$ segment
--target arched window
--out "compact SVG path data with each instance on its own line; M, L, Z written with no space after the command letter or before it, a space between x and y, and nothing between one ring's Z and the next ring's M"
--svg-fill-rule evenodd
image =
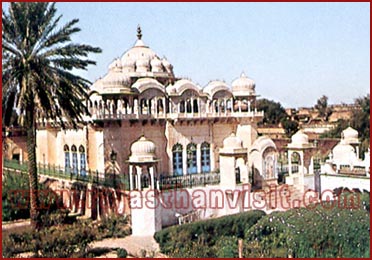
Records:
M206 142L203 142L201 146L201 170L203 173L210 172L210 144Z
M82 145L79 147L80 159L80 175L85 176L86 176L86 156L84 147Z
M196 174L197 172L197 164L196 149L196 145L193 143L191 143L187 145L187 173L190 174Z
M198 113L198 101L196 98L193 102L193 111L194 113Z
M192 113L191 102L190 100L187 100L186 105L186 112L188 113Z
M183 148L181 144L175 144L173 147L172 151L173 153L173 167L174 175L183 175L183 173L182 152Z
M78 164L77 149L75 145L72 145L71 149L72 153L72 174L75 174L75 176L78 172Z
M70 173L70 151L68 145L65 145L64 147L65 163L65 171L66 173Z
M235 169L235 178L236 184L237 184L241 183L240 176L240 168L238 167L236 168Z
M180 111L178 112L183 113L185 112L185 102L183 99L180 103Z

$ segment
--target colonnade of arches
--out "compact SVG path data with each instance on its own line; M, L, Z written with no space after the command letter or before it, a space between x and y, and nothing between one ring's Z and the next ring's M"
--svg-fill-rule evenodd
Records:
M197 97L193 98L178 98L175 100L160 96L156 96L151 98L131 97L127 98L105 99L107 100L99 99L93 100L88 102L88 106L89 112L93 115L101 116L105 115L114 116L135 114L138 115L163 115L167 113L188 114L197 114L201 113L216 114L239 112L249 112L256 111L251 101L245 99L223 98L209 100L204 98Z

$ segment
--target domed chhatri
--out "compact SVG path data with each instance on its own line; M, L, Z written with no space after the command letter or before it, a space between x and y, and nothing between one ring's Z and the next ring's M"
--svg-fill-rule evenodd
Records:
M359 143L358 136L358 131L349 126L349 127L342 131L341 135L341 139L342 143L347 144L357 144Z
M288 147L291 148L305 148L313 146L309 143L308 138L308 136L302 131L304 130L300 130L294 134L291 138L291 143L288 144Z
M241 139L233 133L231 135L225 138L223 142L223 146L220 150L220 154L223 155L223 154L231 156L230 155L242 154L247 153L247 148L245 148L243 147L243 143Z
M152 162L157 161L155 151L156 153L156 147L154 143L146 138L145 136L141 136L140 139L135 142L131 145L131 156L129 157L129 161L132 162L144 162L142 163L148 162Z
M248 96L255 95L255 82L251 79L246 76L243 71L240 77L232 82L232 91L235 97L236 96Z
M225 138L223 142L223 148L235 149L239 149L243 148L242 144L242 140L233 133L229 136L230 137Z

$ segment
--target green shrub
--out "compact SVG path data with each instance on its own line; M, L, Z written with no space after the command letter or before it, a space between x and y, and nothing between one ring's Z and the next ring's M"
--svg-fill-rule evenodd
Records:
M117 257L120 258L127 258L128 254L128 253L125 249L121 248L120 248L118 249L117 250Z
M173 257L198 257L197 254L200 254L199 257L215 257L216 253L214 246L221 237L230 237L234 236L238 238L243 238L245 231L255 224L259 219L266 214L262 211L252 211L231 215L213 219L204 220L179 226L174 226L167 228L155 233L154 238L159 244L162 252Z
M14 172L5 170L2 185L2 221L10 221L20 219L25 219L29 218L29 210L30 206L29 195L29 176L25 173ZM63 212L63 205L61 197L43 184L39 184L40 215L49 215L54 212L61 213L60 217L64 216ZM48 225L49 221L44 217L47 227ZM55 219L58 215L54 215ZM53 221L50 225L54 225Z
M3 233L3 257L14 257L18 254L24 252L33 252L35 257L54 258L77 257L85 257L88 251L88 244L95 239L95 229L86 222L79 221L71 225L60 226L45 228L37 232L28 227L17 230L13 230Z
M289 210L285 212L276 212L266 216L261 219L246 232L243 256L248 258L255 257L286 257L290 256L304 258L323 257L362 257L369 256L370 226L370 216L369 212L363 209L359 209L345 208L336 206L331 209L330 204L325 203L322 207L320 203L315 209L310 209L302 208Z
M239 254L238 253L238 238L234 236L230 237L221 237L219 238L214 246L215 250L215 253L216 257L221 258L238 258Z
M128 215L123 215L125 216L112 214L112 215L106 217L99 223L98 228L98 239L109 238L109 237L118 238L122 238L127 236L131 234L131 229L129 225L130 220Z

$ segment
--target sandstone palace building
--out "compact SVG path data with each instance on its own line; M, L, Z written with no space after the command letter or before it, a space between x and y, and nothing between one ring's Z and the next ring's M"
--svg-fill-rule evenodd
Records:
M136 160L143 166L146 160L155 161L156 180L161 176L177 176L201 173L218 172L220 168L219 150L223 145L223 140L231 135L235 135L242 140L242 145L249 153L248 159L249 169L255 169L258 182L261 177L269 179L275 178L276 146L269 138L257 136L256 123L263 118L263 112L255 110L256 95L255 82L244 74L232 81L231 86L221 81L212 81L203 88L188 79L180 78L174 75L172 66L168 60L160 58L154 51L143 42L140 28L138 28L137 40L132 48L126 51L121 58L116 59L110 64L106 75L94 82L90 90L90 99L87 104L91 115L86 117L87 125L78 130L64 130L47 123L37 132L37 157L40 163L59 165L70 170L72 174L81 175L87 174L86 168L101 173L111 171L110 153L116 153L115 175L137 175L136 167L130 167L129 158ZM248 171L241 166L240 177L248 182ZM141 167L141 175L150 177L147 167Z
M365 160L360 159L358 132L350 127L343 131L340 142L330 151L328 159L318 169L314 168L313 156L319 148L312 142L304 131L300 130L291 137L291 142L285 147L288 165L278 167L278 149L271 138L257 133L257 123L263 119L264 113L256 109L256 83L243 73L229 84L222 81L210 81L206 86L202 87L185 78L180 78L173 74L173 67L167 59L161 58L142 41L141 29L137 28L137 39L133 47L109 65L107 73L93 84L89 91L89 99L85 101L90 113L84 116L85 123L77 129L63 129L45 120L39 122L37 133L37 155L40 182L47 182L56 189L75 189L80 186L80 194L63 196L66 205L73 205L72 211L94 218L106 215L115 209L121 214L131 214L133 235L150 235L166 226L251 210L258 206L245 205L255 195L264 206L259 208L267 211L287 209L270 203L282 190L294 200L304 202L308 199L320 200L322 191L342 187L370 190L369 151L365 154ZM13 130L7 144L5 167L19 169L22 165L13 161L26 162L25 140ZM144 191L154 191L148 199L159 205L155 208L137 208L127 206L137 199L130 194ZM201 190L207 197L183 208L173 207L185 194L189 197ZM220 202L226 206L216 207L210 206L207 201ZM263 197L261 191L265 190L274 196ZM100 196L92 197L90 191L94 191ZM235 196L235 191L241 191L242 196ZM285 177L279 180L278 171ZM236 207L225 207L234 202ZM214 198L216 192L223 197ZM172 207L168 207L167 202L173 202Z

